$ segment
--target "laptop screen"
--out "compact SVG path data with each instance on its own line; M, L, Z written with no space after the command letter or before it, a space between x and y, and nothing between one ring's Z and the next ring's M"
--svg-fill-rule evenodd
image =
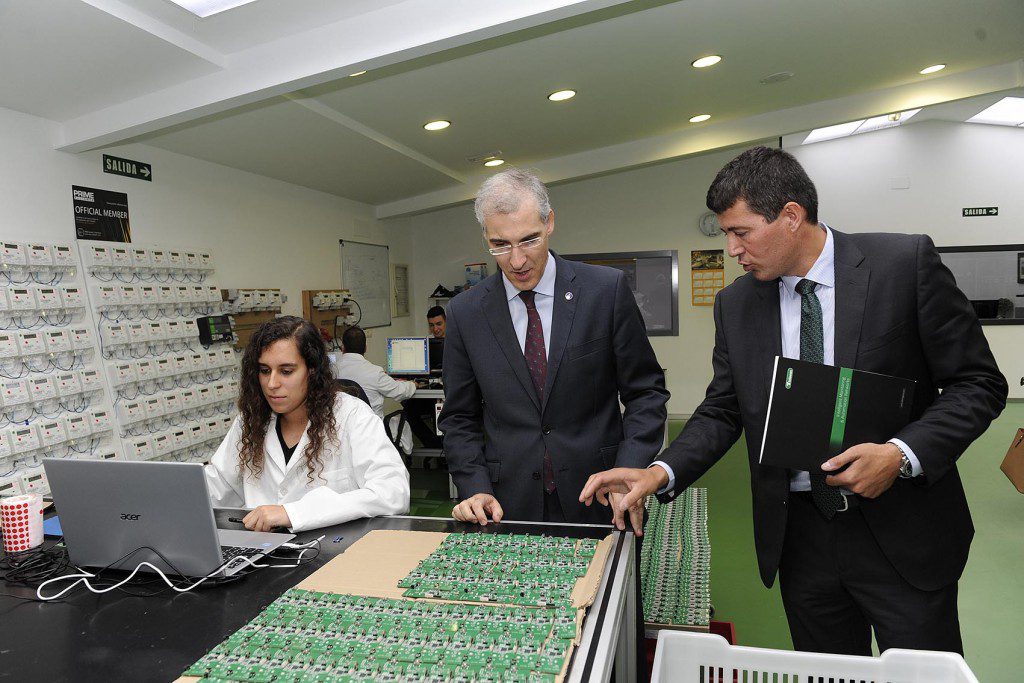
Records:
M387 370L389 374L426 375L430 372L427 338L423 337L410 337L408 338L388 338L387 343Z

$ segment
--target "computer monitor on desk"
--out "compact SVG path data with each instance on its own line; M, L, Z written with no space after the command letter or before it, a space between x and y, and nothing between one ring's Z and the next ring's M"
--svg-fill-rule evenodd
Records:
M429 367L432 373L438 374L442 371L444 347L444 338L431 338L429 341Z
M428 376L430 372L428 345L426 337L408 337L404 338L388 338L387 343L387 372L392 375L413 376Z

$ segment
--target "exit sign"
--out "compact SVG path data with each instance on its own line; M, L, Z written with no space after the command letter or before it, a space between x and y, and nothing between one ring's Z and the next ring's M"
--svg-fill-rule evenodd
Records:
M971 208L962 208L962 217L998 216L998 207L973 207Z

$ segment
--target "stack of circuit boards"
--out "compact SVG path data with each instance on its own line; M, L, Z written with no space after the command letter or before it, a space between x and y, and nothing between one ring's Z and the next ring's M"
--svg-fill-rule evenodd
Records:
M535 607L570 606L570 595L578 580L585 575L597 548L597 540L524 535L482 534L450 534L440 546L399 583L405 597L505 604Z
M683 495L667 504L662 504L652 497L649 502L649 517L644 529L644 542L642 547L640 572L645 622L655 624L707 627L710 619L709 575L710 571L710 546L707 530L707 507L706 488L689 488Z
M555 682L565 670L579 632L582 611L572 605L570 594L577 580L585 574L597 548L597 540L498 534L451 534L400 583L404 598L379 598L291 588L245 626L221 643L184 673L210 683L245 681L256 683L314 683L367 681L482 682Z

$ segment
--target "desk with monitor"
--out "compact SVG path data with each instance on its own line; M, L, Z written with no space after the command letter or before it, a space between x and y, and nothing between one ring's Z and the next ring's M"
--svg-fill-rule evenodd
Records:
M444 394L441 382L441 368L443 360L443 339L420 337L403 337L387 339L387 373L397 379L411 379L419 382L428 381L428 386L417 389L410 401L432 401L429 411L433 415L432 425L435 435L440 437L441 433L437 428L437 418L444 400ZM443 457L442 449L428 445L413 449L412 455L424 458L425 463L430 458L438 458ZM414 410L407 404L407 414L410 424L419 419L423 411L421 406ZM453 498L458 494L450 480L450 493ZM424 437L420 434L420 440L424 442Z

